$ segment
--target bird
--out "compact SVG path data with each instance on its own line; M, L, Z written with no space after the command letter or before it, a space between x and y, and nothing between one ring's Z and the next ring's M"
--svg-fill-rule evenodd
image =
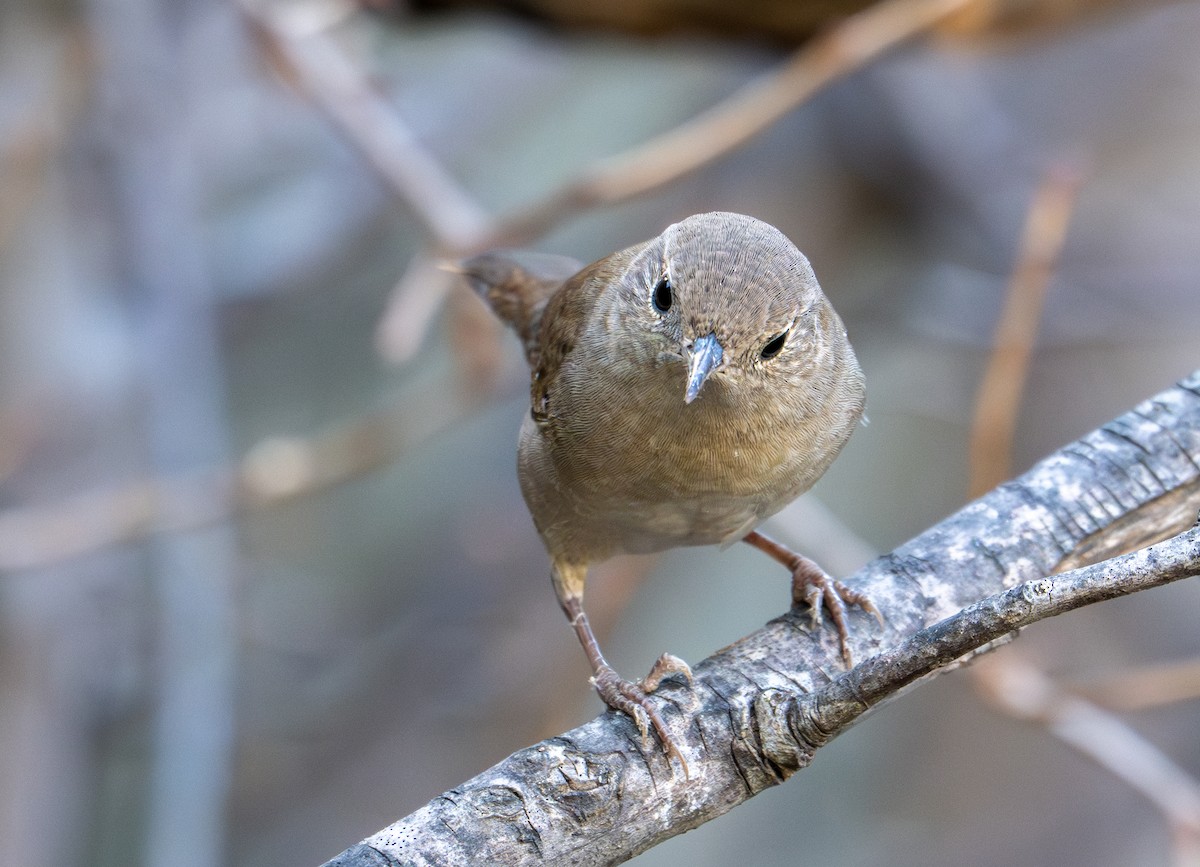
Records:
M605 704L632 717L646 745L652 727L666 753L687 767L650 696L668 676L693 680L686 661L664 652L645 679L624 680L606 661L584 610L583 595L589 566L619 554L650 553L681 546L728 545L741 540L765 552L792 571L793 604L809 604L815 626L826 608L837 630L844 663L851 665L846 606L857 606L883 621L872 600L828 576L817 564L757 531L758 525L812 486L837 456L862 418L865 401L864 377L841 320L823 292L806 257L780 230L752 216L710 211L672 223L659 235L584 266L566 257L507 250L483 253L458 263L455 269L521 340L530 370L530 406L520 430L516 460L521 491L550 558L553 589L593 669L591 683Z

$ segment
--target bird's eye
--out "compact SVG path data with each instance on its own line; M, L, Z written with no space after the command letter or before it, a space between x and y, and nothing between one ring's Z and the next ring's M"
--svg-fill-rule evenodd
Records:
M673 290L669 279L665 274L659 280L655 286L652 295L652 303L656 310L661 313L665 313L672 307L673 301Z
M785 330L765 344L762 349L760 354L762 359L767 360L771 359L777 356L784 348L789 331Z

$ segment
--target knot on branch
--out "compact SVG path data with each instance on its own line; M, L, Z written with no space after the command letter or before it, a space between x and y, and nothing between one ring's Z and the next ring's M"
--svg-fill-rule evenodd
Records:
M795 726L800 703L795 692L781 689L765 689L755 697L752 711L754 724L758 734L761 761L780 781L785 780L797 771L808 765L818 744L811 743Z
M1020 589L1021 597L1030 607L1045 603L1050 599L1054 584L1049 578L1042 578L1022 583Z

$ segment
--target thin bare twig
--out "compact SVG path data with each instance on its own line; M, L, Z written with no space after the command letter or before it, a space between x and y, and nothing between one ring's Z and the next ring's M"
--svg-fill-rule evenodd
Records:
M980 385L970 437L970 497L977 497L1010 476L1012 446L1018 414L1046 293L1064 244L1080 185L1079 174L1059 166L1049 171L1039 185L1029 208L1005 305L995 332L993 348L987 369Z
M693 119L622 154L603 160L579 173L579 177L538 202L498 220L492 237L485 239L490 247L524 243L541 235L564 218L582 210L615 204L658 189L741 147L832 82L860 68L892 48L924 32L979 0L884 0L842 21L823 35L814 38L777 69L767 73Z
M53 160L55 142L45 127L32 123L28 123L0 144L0 185L6 192L0 199L0 252L8 247L15 232L43 189L46 170Z
M1200 659L1194 659L1151 665L1114 672L1070 685L1071 691L1111 710L1124 711L1143 710L1200 698Z
M1064 690L1036 666L1007 654L982 659L970 670L974 684L996 709L1016 718L1040 724L1049 734L1091 759L1150 800L1163 814L1172 832L1174 863L1193 866L1200 847L1200 784L1130 726L1083 698ZM1080 186L1079 173L1059 168L1051 170L1040 184L1029 209L1014 270L986 374L980 385L970 443L970 487L974 497L993 487L1010 474L1015 427L1045 296L1061 253Z
M7 248L24 216L35 203L44 187L47 174L64 145L58 130L68 124L84 101L89 71L93 61L85 29L76 27L68 30L58 49L62 62L55 64L45 98L28 109L24 115L8 122L0 140L0 231L0 252Z
M422 345L431 323L442 307L446 297L461 280L459 276L438 267L438 260L431 251L425 250L415 255L390 295L375 332L375 346L381 356L391 363L399 365L411 360Z
M657 189L740 147L831 82L859 68L886 51L970 7L981 0L885 0L849 18L796 53L789 61L690 121L623 154L599 162L553 193L498 220L493 220L421 144L398 113L373 88L324 31L320 29L289 27L282 12L249 0L237 2L265 44L315 102L355 144L422 221L431 237L431 248L420 255L393 292L377 332L380 352L397 364L413 357L452 283L428 269L427 263L441 257L457 258L487 248L527 243L575 212L620 202Z
M489 228L491 220L484 210L422 145L397 111L373 89L364 75L322 29L289 26L286 16L270 3L259 4L249 0L238 0L238 5L259 36L309 97L345 134L418 217L439 247L450 249L470 249Z
M195 529L225 520L246 509L264 508L316 493L358 478L396 459L404 450L453 425L478 405L478 395L458 392L441 377L405 394L395 403L342 424L314 437L271 437L257 444L235 466L214 468L175 476L137 480L118 487L84 492L68 500L46 505L19 507L0 512L0 571L38 568L118 544L139 540L155 534ZM429 408L419 414L410 411L414 403Z
M22 467L37 441L44 435L48 421L46 412L34 402L28 402L21 404L15 404L0 408L0 485Z
M1113 715L1062 688L1035 666L1022 662L1010 653L1005 656L981 660L973 669L977 685L992 704L1008 715L1042 725L1058 739L1095 762L1149 800L1166 818L1176 842L1176 864L1185 865L1200 845L1200 783L1167 757L1160 749Z

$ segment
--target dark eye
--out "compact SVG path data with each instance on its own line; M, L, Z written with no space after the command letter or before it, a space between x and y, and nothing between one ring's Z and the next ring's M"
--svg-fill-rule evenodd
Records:
M673 303L673 292L671 284L668 277L664 275L655 286L652 295L652 302L655 309L661 313L667 312L671 307Z
M785 330L765 344L761 351L761 358L765 360L771 359L778 355L784 348L789 331Z

